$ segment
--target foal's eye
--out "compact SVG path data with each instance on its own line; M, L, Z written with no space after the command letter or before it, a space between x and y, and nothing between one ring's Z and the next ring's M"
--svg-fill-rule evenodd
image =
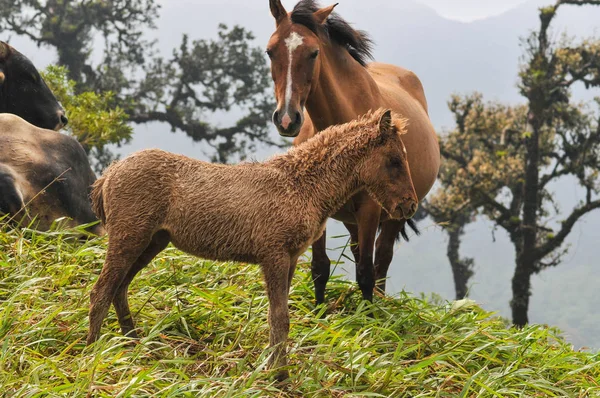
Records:
M402 167L402 163L400 159L398 158L391 158L389 162L389 166L392 168L396 168L398 169Z
M266 53L271 60L273 58L273 54L272 50L268 49L267 48Z
M312 59L316 59L317 58L319 54L319 50L316 50L310 54L310 58Z

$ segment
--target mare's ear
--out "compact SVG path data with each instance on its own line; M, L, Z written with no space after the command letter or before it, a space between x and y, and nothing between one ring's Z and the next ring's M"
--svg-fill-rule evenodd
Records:
M395 129L392 120L392 112L390 109L386 109L382 114L379 119L378 125L379 129L382 134L382 135L386 135L390 134L395 131Z
M334 9L339 3L336 3L328 7L322 8L314 12L313 15L317 23L322 24L324 23L333 11Z
M279 26L280 24L284 19L287 15L287 12L283 6L281 2L281 0L269 0L271 12L276 21L276 26Z

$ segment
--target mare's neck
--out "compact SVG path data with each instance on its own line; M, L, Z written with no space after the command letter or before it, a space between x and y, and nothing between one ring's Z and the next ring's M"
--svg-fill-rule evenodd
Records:
M349 54L347 50L335 43L327 43L323 48L320 60L321 64L319 74L307 99L306 108L317 131L321 131L332 125L345 123L350 121L372 109L378 109L380 92L377 85L366 69L361 65Z

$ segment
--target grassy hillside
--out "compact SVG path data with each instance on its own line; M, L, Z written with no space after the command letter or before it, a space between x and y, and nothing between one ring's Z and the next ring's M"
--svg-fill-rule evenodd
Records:
M89 293L102 265L106 241L72 242L69 233L57 232L46 233L0 231L0 395L8 397L66 396L175 397L217 396L282 397L394 396L399 397L545 396L600 397L600 354L574 352L551 327L532 326L519 331L507 328L503 321L473 305L437 304L405 294L395 298L377 298L373 307L361 301L352 284L338 279L329 284L328 293L333 308L323 320L314 314L312 290L306 264L299 267L291 295L291 381L277 386L265 369L268 334L266 319L267 304L258 267L254 265L201 261L170 248L162 253L131 285L130 304L144 337L137 345L120 336L113 309L103 327L104 336L93 347L85 347ZM375 311L374 319L365 315L370 307Z

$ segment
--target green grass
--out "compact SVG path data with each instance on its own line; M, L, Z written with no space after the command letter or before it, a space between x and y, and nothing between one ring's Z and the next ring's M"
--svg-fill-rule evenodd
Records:
M81 244L65 232L0 231L0 396L15 397L91 396L106 397L238 397L351 397L374 396L415 397L589 397L600 396L600 355L573 351L554 329L536 325L519 330L509 329L504 321L471 304L433 303L404 294L394 298L378 297L373 305L361 301L352 283L336 278L328 285L328 300L334 304L323 319L315 311L307 264L300 264L291 293L290 382L278 385L265 368L268 352L267 301L257 265L202 261L169 247L131 284L130 303L143 338L136 344L120 336L113 309L102 327L103 337L92 347L85 346L89 292L101 268L105 251L105 239L95 239Z

